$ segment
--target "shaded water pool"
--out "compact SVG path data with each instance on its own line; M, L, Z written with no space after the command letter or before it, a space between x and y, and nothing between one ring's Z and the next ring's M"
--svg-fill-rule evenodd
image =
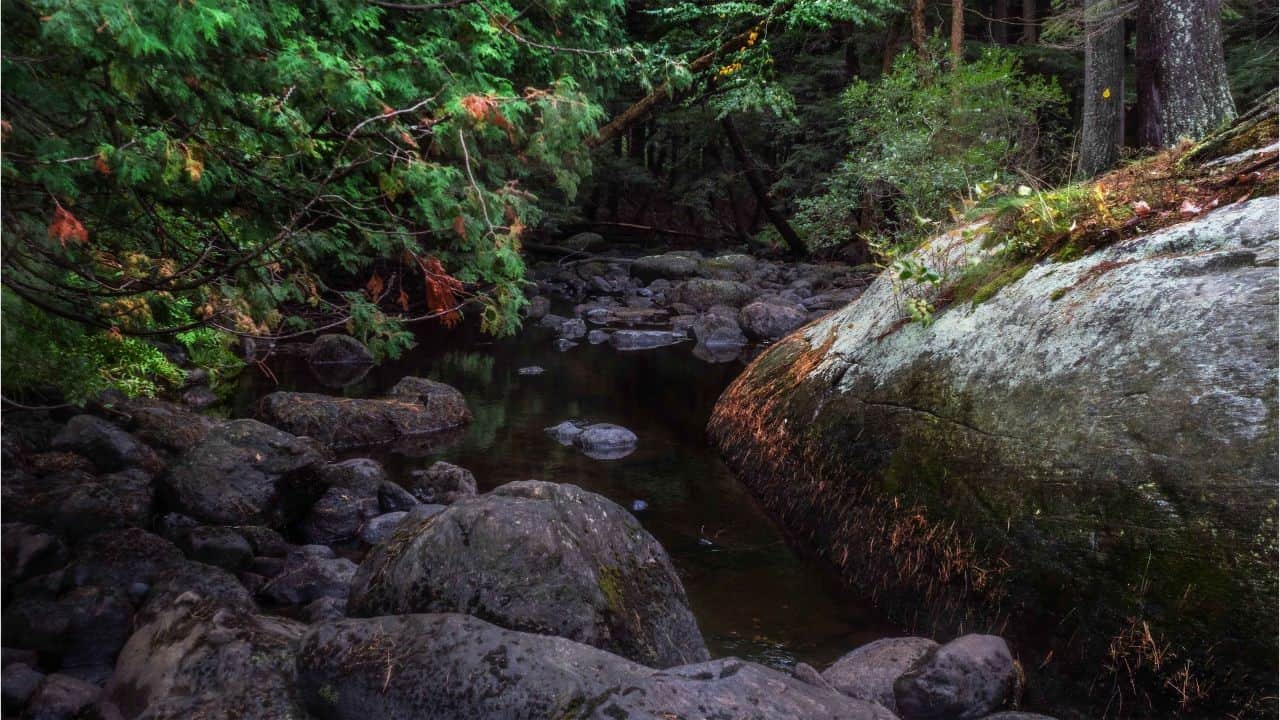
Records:
M858 645L887 635L902 634L865 600L842 592L824 565L796 554L785 542L779 530L727 468L706 438L705 425L716 398L742 367L739 362L712 365L693 358L689 343L630 353L584 343L563 353L553 349L550 335L534 327L515 338L494 340L466 326L447 333L433 330L421 334L418 347L400 359L372 368L366 377L344 387L325 387L300 358L276 357L267 364L279 384L260 371L246 372L235 403L236 415L250 414L254 399L277 388L357 396L378 396L407 374L448 382L466 394L475 422L444 445L409 455L383 448L349 454L381 459L393 476L443 459L472 470L483 492L510 481L532 479L572 483L605 496L630 509L637 500L648 506L634 514L668 551L680 575L713 656L735 655L780 667L803 661L820 667ZM571 418L628 426L639 438L639 449L621 460L595 460L558 444L543 429ZM546 369L542 375L522 376L516 370L533 364Z

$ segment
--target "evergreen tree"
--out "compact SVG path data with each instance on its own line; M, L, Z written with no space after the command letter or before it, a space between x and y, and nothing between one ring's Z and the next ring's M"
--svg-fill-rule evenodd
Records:
M1197 139L1235 117L1235 108L1228 83L1222 39L1220 0L1141 0L1138 4L1138 88L1140 112L1140 140L1143 145L1154 147L1169 147L1184 138Z
M1116 0L1087 0L1084 11L1085 55L1085 66L1083 119L1078 174L1083 177L1090 177L1114 165L1124 142L1124 21L1123 12Z

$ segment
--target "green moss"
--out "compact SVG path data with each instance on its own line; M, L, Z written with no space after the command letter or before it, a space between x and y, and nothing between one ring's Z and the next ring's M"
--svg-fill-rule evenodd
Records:
M1035 265L1033 260L1013 261L1005 252L990 256L966 269L952 288L951 293L955 301L969 301L976 306L992 298L1004 287L1020 280Z
M1064 286L1056 289L1050 294L1050 299L1055 302L1063 297L1069 291L1069 287Z
M624 583L621 572L618 568L610 566L602 566L597 573L597 579L598 585L604 594L609 607L614 613L622 617L626 617L626 609L624 587Z
M339 697L336 689L332 686L328 684L323 684L318 691L318 694L323 700L332 705L336 705Z

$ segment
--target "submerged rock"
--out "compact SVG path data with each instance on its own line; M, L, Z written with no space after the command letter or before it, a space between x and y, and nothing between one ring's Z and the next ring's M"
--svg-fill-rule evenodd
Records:
M424 720L452 720L456 718L587 718L609 720L620 718L785 718L792 720L892 720L892 715L880 707L805 684L776 671L732 658L658 671L591 647L560 638L506 630L471 616L456 614L414 614L325 623L309 629L298 650L298 683L307 708L318 716L335 720L365 720L370 717ZM365 659L375 649L396 660L392 667Z
M650 349L667 346L680 342L684 337L670 331L660 330L617 330L608 338L613 347L619 350L628 351Z
M618 459L627 455L634 451L638 443L638 438L632 431L621 426L604 423L585 425L573 438L573 444L589 457L596 459Z
M311 343L306 352L307 361L311 365L348 364L373 364L373 355L365 345L351 336L339 334L326 334L318 337Z
M540 366L532 365L534 366L528 366L522 367L517 370L517 374L521 376L535 376L545 373L545 369Z
M707 653L681 584L663 548L624 509L602 497L570 485L527 481L507 484L486 495L462 501L426 521L403 521L386 544L373 547L354 578L348 607L352 617L427 612L468 612L512 629L564 637L608 650L659 668L707 659Z
M858 300L764 352L722 395L709 426L713 437L750 487L792 532L812 539L853 584L890 581L891 597L904 613L930 612L942 627L973 623L973 613L996 623L1013 608L1012 628L1064 622L1060 637L1073 636L1086 657L1106 658L1107 639L1123 630L1134 609L1133 587L1144 587L1143 615L1158 638L1193 654L1211 646L1218 671L1273 680L1276 672L1277 260L1276 197L1265 197L1209 212L1195 220L1114 244L1074 261L1029 263L984 302L937 309L931 326L904 322L893 278L883 274ZM936 237L916 257L931 268L964 267L987 256L985 229ZM958 554L968 559L941 585L932 573L900 573L908 554L930 567ZM886 555L884 538L896 532L907 541ZM922 516L930 529L900 533Z
M436 433L465 425L471 421L471 413L461 393L445 384L419 378L408 377L401 380L385 399L348 398L300 392L274 392L262 398L257 405L257 414L264 421L296 435L310 437L330 448L360 447L394 441L403 438Z

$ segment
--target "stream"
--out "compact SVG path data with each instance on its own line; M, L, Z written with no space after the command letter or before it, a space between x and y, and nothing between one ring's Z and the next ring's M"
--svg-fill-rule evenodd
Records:
M513 338L492 339L468 323L449 332L436 327L421 329L417 347L398 359L375 366L364 377L341 387L320 380L301 357L275 356L266 364L269 373L251 369L243 374L232 405L235 416L249 415L258 396L279 389L368 397L380 395L407 374L443 381L464 392L474 416L473 424L443 445L409 455L385 447L346 453L345 457L374 457L384 464L393 478L407 476L408 471L442 459L473 471L481 493L510 481L537 479L573 484L603 495L633 511L644 527L658 539L673 559L713 658L732 655L783 668L803 661L820 668L862 643L902 633L865 599L841 590L828 568L816 559L800 556L786 543L780 531L720 459L706 437L705 424L718 395L744 366L739 361L712 365L692 357L690 343L623 353L608 345L581 344L562 353L554 350L550 331L532 326ZM570 418L628 426L640 439L636 452L618 460L595 460L558 443L543 430ZM546 369L541 375L519 375L519 368L534 365Z

